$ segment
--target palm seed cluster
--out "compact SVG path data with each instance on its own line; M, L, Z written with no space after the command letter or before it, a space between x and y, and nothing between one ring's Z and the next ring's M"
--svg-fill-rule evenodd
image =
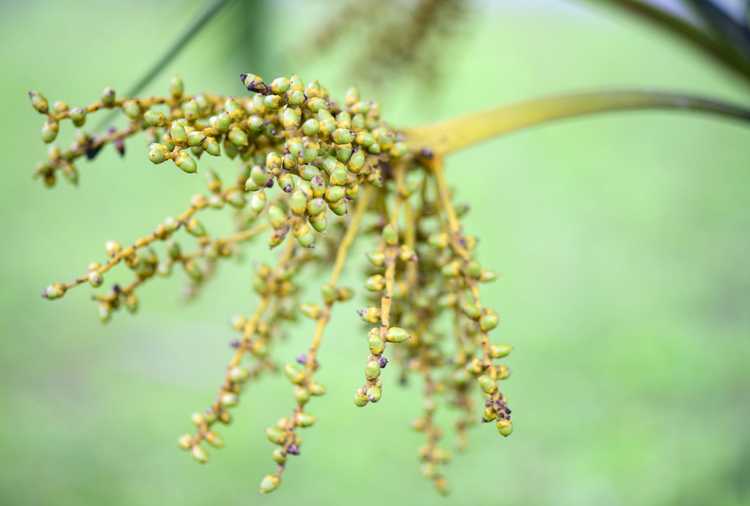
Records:
M239 403L245 387L268 373L281 372L290 382L294 401L290 412L265 431L273 446L274 470L261 480L260 491L266 494L278 488L290 457L301 455L302 430L316 424L310 400L327 392L318 377L320 346L335 305L350 300L354 291L338 283L353 243L357 240L367 243L364 287L368 305L357 312L369 329L363 332L363 380L354 390L354 405L362 407L379 402L383 398L386 372L396 367L395 377L405 385L411 376L420 377L424 403L412 427L424 435L425 442L419 453L423 473L442 494L448 491L442 467L451 459L436 412L451 409L457 412L453 424L459 449L466 447L466 431L478 421L494 423L502 437L512 432L511 413L499 384L510 375L507 365L498 362L510 354L511 346L491 343L489 334L498 324L498 315L480 302L479 285L496 278L473 258L478 240L463 232L460 220L468 208L455 205L444 177L442 159L425 149L414 152L403 134L381 121L377 102L361 99L356 89L349 89L342 104L333 100L317 80L306 84L297 76L275 78L270 84L257 75L241 74L241 83L250 93L244 96L187 95L179 77L172 80L168 97L123 98L107 87L99 99L86 107L70 107L62 101L51 105L39 92L29 92L33 107L47 118L40 135L50 146L48 159L38 166L34 175L52 187L60 176L77 184L79 159L92 159L109 144L124 155L126 140L142 132L150 142L147 158L155 164L171 164L189 175L200 170L208 175L207 192L193 196L185 211L160 223L153 230L126 246L116 241L106 242L106 259L89 264L85 273L69 282L53 283L42 292L45 299L59 299L79 284L102 287L110 270L122 264L133 273L130 284L115 284L93 296L103 322L123 307L132 313L138 309L137 290L148 281L182 269L190 282L189 294L194 294L211 278L221 260L236 258L251 239L265 235L268 246L280 251L274 265L259 263L250 280L259 300L253 313L231 319L236 337L229 342L233 352L217 394L207 409L192 414L193 432L179 437L179 445L201 463L208 461L208 447L221 448L225 443L216 428L232 422L232 408ZM289 361L274 355L274 347L300 315L314 320L314 331L306 350ZM127 119L127 126L97 134L84 131L88 116L100 110L119 110ZM317 303L300 303L304 296L299 275L315 267L331 268ZM203 212L225 210L233 215L236 231L226 236L212 235L200 219ZM238 161L239 173L230 184L209 168L214 156ZM73 144L65 150L54 145L61 123L68 120L78 129ZM483 405L477 406L474 391L482 392Z

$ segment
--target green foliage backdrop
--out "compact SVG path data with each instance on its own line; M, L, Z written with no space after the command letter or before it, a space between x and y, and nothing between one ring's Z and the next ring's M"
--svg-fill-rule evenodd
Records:
M0 151L3 163L0 204L3 246L0 250L0 413L0 503L9 505L272 504L504 504L750 504L750 394L747 364L750 359L750 208L748 132L732 123L675 113L631 113L573 121L520 133L449 158L448 177L473 210L466 224L483 237L478 251L483 264L503 274L486 292L487 303L501 311L503 340L516 345L507 392L514 407L514 436L502 441L493 430L473 431L470 450L448 467L454 495L443 501L419 475L414 452L420 441L407 424L419 411L418 397L391 384L385 401L364 411L351 406L351 391L360 381L365 335L354 313L357 303L340 306L321 353L321 378L331 393L315 404L320 426L306 438L304 458L285 477L285 486L270 498L256 495L257 480L270 466L270 448L261 431L289 407L288 385L280 378L252 386L224 437L229 446L202 468L176 449L176 437L189 428L189 413L210 401L230 351L228 317L251 306L248 269L229 265L199 300L186 306L180 301L181 280L155 282L144 291L139 315L119 314L103 328L84 288L53 305L38 296L47 283L82 271L89 260L101 259L106 239L129 241L181 208L205 180L148 163L141 140L130 141L125 161L108 151L94 165L81 164L81 187L46 190L29 176L45 149L36 138L40 122L24 95L31 88L72 104L85 103L107 84L123 91L200 7L197 2L1 2ZM446 54L450 76L433 96L406 81L362 92L379 100L393 124L410 125L544 93L599 87L649 86L703 92L747 103L747 90L670 39L635 22L565 5L561 0L546 9L512 7L523 2L501 2L464 24L464 34ZM303 65L286 58L328 3L279 2L266 10L265 36L248 44L241 30L224 28L232 16L226 11L186 49L151 89L165 89L169 74L181 73L189 89L242 93L236 76L256 63L266 75L294 72L325 82L339 95L346 85L334 54ZM295 338L306 341L310 328L301 325Z

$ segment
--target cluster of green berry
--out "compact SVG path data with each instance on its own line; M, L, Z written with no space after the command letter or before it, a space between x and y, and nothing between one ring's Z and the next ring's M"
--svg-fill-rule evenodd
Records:
M360 407L378 401L382 395L381 370L390 363L383 354L391 344L403 343L391 352L391 361L402 368L401 381L406 382L411 374L419 376L423 384L423 414L412 423L414 428L425 435L427 442L419 451L423 473L441 493L447 493L447 483L439 467L451 460L451 452L439 446L443 433L436 420L436 411L442 406L458 408L461 414L455 424L460 450L466 445L466 431L476 420L470 387L474 375L486 397L484 421L498 419L498 429L504 437L511 433L510 411L497 383L509 375L508 367L492 361L510 354L510 346L490 344L488 334L499 322L494 312L481 306L477 284L495 280L495 274L484 269L471 257L477 239L464 235L458 222L459 215L468 211L468 207L455 208L445 185L441 160L433 159L429 153L419 153L415 160L424 170L395 170L392 178L393 196L391 205L384 211L379 223L380 242L368 255L366 288L371 295L371 305L357 312L366 323L379 325L369 330L368 341L369 354L365 368L365 384L355 392L354 404ZM441 315L451 314L453 342L449 342Z
M41 129L41 139L49 145L57 139L61 121L69 120L77 129L73 144L67 149L61 149L55 145L50 146L47 160L38 164L34 176L42 179L46 186L51 187L56 184L58 173L73 184L77 184L79 177L78 170L75 164L78 159L83 158L93 160L107 144L112 144L122 157L125 153L125 140L144 128L143 122L134 118L128 126L120 130L111 127L104 134L91 134L83 130L89 115L101 110L121 109L129 115L135 113L135 102L118 99L113 88L107 87L102 91L100 99L84 107L71 107L63 101L55 101L50 108L47 98L37 91L29 91L29 97L33 107L47 118ZM170 105L179 99L154 98L139 100L136 106L149 108L158 105ZM172 87L173 94L181 93L182 82L177 78Z
M396 185L402 188L397 191L392 207L383 217L383 226L380 232L381 238L375 250L369 252L367 256L371 267L371 271L365 282L366 290L379 297L379 305L360 310L358 314L366 322L379 325L370 329L368 335L369 356L365 368L365 384L356 391L354 401L357 406L361 407L380 400L382 393L381 369L389 363L385 355L386 345L402 343L413 337L410 332L401 327L391 325L391 311L395 295L405 296L404 289L398 292L394 289L397 279L397 271L403 270L404 264L416 263L417 257L412 245L400 244L398 225L399 212L408 196L403 184L404 167L400 166L395 169Z
M30 92L33 107L47 116L42 140L52 143L63 119L81 128L88 113L103 109L120 109L130 122L124 130L102 136L80 133L71 149L51 148L51 156L35 172L50 186L59 170L67 175L76 159L111 142L124 148L125 138L142 131L151 141L147 154L152 163L171 162L185 173L195 173L204 156L224 156L241 162L234 184L223 185L220 175L208 169L208 193L194 195L188 208L175 218L169 218L126 248L114 240L106 243L107 261L90 264L86 273L67 283L53 283L42 294L52 300L83 283L100 288L107 272L122 263L134 273L134 281L95 296L104 322L121 306L134 311L138 304L135 290L153 277L170 275L177 264L189 276L191 295L212 277L219 260L238 256L242 245L265 232L270 249L282 245L275 265L257 265L250 284L260 300L253 314L235 317L231 324L240 337L229 342L234 351L214 400L207 409L192 416L195 432L179 437L179 445L201 463L208 461L207 445L219 449L224 443L215 426L232 422L231 408L237 404L246 385L266 373L280 371L291 382L294 405L290 413L266 430L276 469L261 480L260 492L267 493L279 487L290 457L301 454L301 430L317 422L309 407L310 400L327 392L318 379L318 353L335 304L352 299L353 291L338 284L354 240L373 237L368 257L365 287L371 304L358 313L369 325L364 381L353 397L357 407L380 401L383 391L382 370L391 362L401 369L401 381L416 373L424 385L423 413L413 424L428 440L419 453L424 473L441 493L448 490L441 468L452 456L440 444L443 433L434 414L441 405L460 409L455 428L461 446L465 445L466 429L477 422L471 386L476 381L485 397L483 421L494 421L503 436L511 434L510 410L498 384L509 376L508 367L495 361L509 354L510 346L490 344L488 333L498 324L497 315L480 304L478 284L495 278L472 258L476 239L463 234L458 217L466 210L454 206L443 175L442 158L426 151L415 152L407 147L405 135L381 122L377 103L362 100L353 88L340 106L316 80L305 85L298 76L276 78L269 83L253 74L240 75L249 96L186 95L181 80L173 80L168 97L119 98L109 89L91 106L71 109L58 102L50 109L42 94ZM315 321L315 329L307 350L286 363L273 355L274 346L300 314ZM320 303L299 304L303 292L298 276L309 266L330 268L330 277L320 288ZM236 231L227 236L211 235L198 216L210 209L233 211ZM190 252L173 237L182 229L191 237L196 249ZM442 329L445 313L453 315L452 333ZM156 252L156 243L165 243L163 252Z

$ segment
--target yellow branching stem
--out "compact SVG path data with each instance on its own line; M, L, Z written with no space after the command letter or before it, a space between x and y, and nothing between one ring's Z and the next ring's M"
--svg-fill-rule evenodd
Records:
M96 134L79 131L72 145L66 149L62 149L55 145L50 146L47 161L38 164L34 174L34 178L41 178L46 186L51 187L56 183L56 173L60 172L71 184L78 184L79 174L75 163L82 158L93 161L106 145L113 145L122 157L125 153L125 140L149 128L148 124L130 117L129 125L122 129L109 128L106 132ZM100 111L132 110L136 106L139 110L159 106L176 107L180 105L180 97L148 97L136 101L118 98L110 87L102 91L102 98L82 107L69 107L65 102L57 101L50 107L44 98L34 91L28 94L40 113L46 115L47 119L40 131L44 142L53 142L56 138L62 121L70 120L76 127L84 127L89 116Z
M707 98L672 93L632 90L618 91L604 91L554 96L499 107L458 117L446 121L405 130L409 146L416 151L426 150L437 156L443 156L477 143L520 130L562 119L616 111L639 110L680 110L710 114L746 122L750 120L750 109L745 107Z
M295 253L298 248L295 242L289 240L274 269L262 268L259 274L266 284L255 312L248 318L238 318L234 323L236 329L241 331L243 337L236 345L236 350L228 364L224 381L218 392L214 403L203 413L193 413L192 420L196 427L195 435L184 434L179 441L182 448L190 451L198 462L205 463L208 459L208 455L200 444L204 441L217 448L223 447L223 441L219 435L211 429L216 422L227 424L231 422L230 408L237 404L244 385L250 379L258 376L265 368L274 368L266 359L267 341L255 338L265 315L276 298L284 295L287 290L285 286L284 275L295 260ZM241 362L248 352L258 358L259 362L252 370L242 367Z
M168 217L151 232L139 238L129 246L123 247L118 241L108 241L105 246L109 259L103 263L91 262L86 273L66 283L54 283L45 289L42 295L46 298L60 298L71 289L86 283L96 288L103 284L105 274L120 264L125 264L134 274L136 280L124 286L115 283L109 292L92 296L99 304L100 319L108 321L113 311L124 307L134 313L139 303L134 291L156 275L169 275L174 265L179 263L191 281L187 295L194 296L201 285L209 279L215 270L217 260L237 255L236 247L270 228L267 223L256 223L257 215L244 222L238 231L225 237L210 238L203 224L194 216L202 211L233 202L241 187L236 185L223 189L220 183L214 181L210 198L200 193L194 196L189 207L175 218ZM150 248L154 243L170 241L179 229L184 229L198 241L198 250L184 253L178 243L173 242L169 245L167 258L161 261ZM205 261L204 267L198 264L199 259Z
M411 333L403 328L394 325L393 310L394 300L397 290L397 276L402 272L398 265L415 261L414 251L401 243L400 218L408 194L404 186L404 174L405 168L401 163L393 166L395 192L392 203L382 199L383 214L380 218L382 222L381 239L375 251L370 254L370 260L374 267L382 269L382 273L374 274L367 279L366 288L375 296L379 295L379 306L374 306L360 311L360 315L366 322L380 325L370 328L368 340L369 353L365 369L365 382L355 393L355 404L361 407L381 400L383 386L380 371L387 365L388 361L384 354L389 344L403 343L412 337Z
M195 298L203 285L211 279L216 272L217 265L220 260L237 256L239 245L251 240L271 227L266 223L259 223L249 228L223 237L211 238L206 235L197 238L198 246L194 251L183 252L176 242L171 244L169 257L160 263L150 254L146 254L141 261L127 260L131 265L135 266L135 280L124 286L116 285L108 292L95 295L91 298L99 303L100 317L105 321L110 317L113 310L118 309L122 301L130 312L137 310L138 300L135 295L136 289L155 277L169 275L176 264L188 275L190 281L185 290L185 298ZM97 269L91 268L89 275ZM203 261L203 266L199 266L199 261Z
M435 157L429 162L434 176L441 207L445 216L444 227L448 245L456 257L446 265L445 271L455 277L456 297L455 303L459 306L468 319L475 321L476 325L471 327L470 332L479 338L481 358L473 357L468 364L468 370L477 377L478 384L486 396L484 417L485 421L497 420L497 428L501 435L508 436L511 432L510 410L497 382L509 378L510 370L506 365L496 365L494 360L506 357L512 349L508 346L492 346L488 333L498 325L498 317L495 312L482 306L478 285L483 276L480 268L471 254L475 241L464 235L445 180L442 157Z

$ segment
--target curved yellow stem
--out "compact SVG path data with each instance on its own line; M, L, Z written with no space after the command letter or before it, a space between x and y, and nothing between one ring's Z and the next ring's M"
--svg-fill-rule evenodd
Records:
M436 156L443 156L476 143L516 131L560 119L614 111L632 110L671 109L701 112L750 122L750 109L721 101L694 96L660 92L626 91L604 91L546 97L469 114L437 123L405 130L408 145L415 151L428 150Z

